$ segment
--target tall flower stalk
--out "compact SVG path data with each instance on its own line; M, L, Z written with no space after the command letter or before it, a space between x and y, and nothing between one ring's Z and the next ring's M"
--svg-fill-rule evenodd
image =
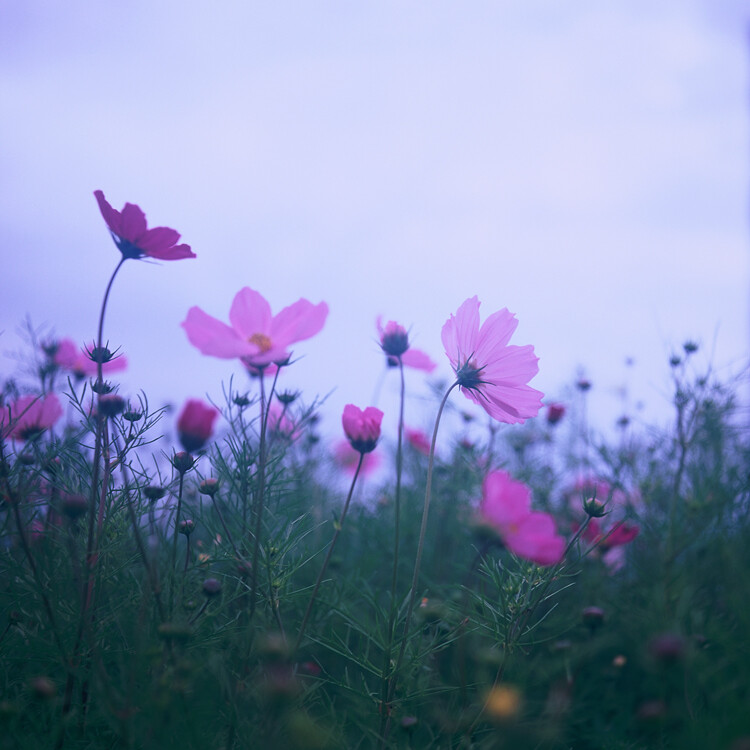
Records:
M345 433L351 445L359 454L359 458L352 481L340 518L335 524L335 529L324 561L315 584L296 639L293 652L299 648L319 590L335 547L342 530L360 471L364 461L365 455L373 451L379 439L383 414L380 410L373 407L368 407L363 411L352 404L345 406L342 418L342 422Z

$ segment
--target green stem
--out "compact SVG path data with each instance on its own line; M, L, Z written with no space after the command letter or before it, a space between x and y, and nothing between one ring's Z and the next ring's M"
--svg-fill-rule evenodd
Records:
M354 488L364 460L365 453L360 453L359 461L355 471L340 519L336 525L333 537L329 545L328 551L322 567L319 574L299 630L297 638L294 645L293 652L296 652L300 644L311 613L316 596L321 584L334 549L339 536L343 528L344 521L353 495Z
M260 379L260 393L261 397L260 417L261 427L260 432L258 478L255 506L255 518L254 541L251 575L251 585L250 618L255 613L256 602L258 579L258 568L261 536L262 532L262 519L264 504L266 449L266 434L268 415L269 410L266 403L263 372L261 370Z
M404 626L404 630L397 660L390 681L386 705L383 709L388 712L394 696L398 674L402 664L405 653L419 578L420 569L431 499L432 481L436 443L441 417L451 391L459 384L457 380L447 390L440 404L434 427L430 451L424 505L415 563ZM383 742L387 739L388 725L386 726Z
M387 638L383 661L382 674L381 703L381 737L385 737L385 732L388 720L388 714L384 707L388 704L389 676L397 606L396 601L397 592L400 536L401 492L403 461L403 448L405 385L403 363L400 356L398 359L400 376L400 402L396 464L396 486L394 508L395 517L394 526L394 547L389 618L386 638Z
M180 471L178 495L178 501L175 518L175 525L173 539L170 569L170 580L169 603L168 610L170 621L173 615L174 599L174 591L176 575L175 571L177 555L177 545L179 533L179 522L181 509L184 481L184 472Z

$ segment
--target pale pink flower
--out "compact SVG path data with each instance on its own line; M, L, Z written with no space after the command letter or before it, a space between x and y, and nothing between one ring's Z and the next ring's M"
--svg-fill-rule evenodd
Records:
M285 409L280 408L277 404L273 403L269 408L268 419L268 428L271 433L291 441L296 440L299 436L301 431L288 415Z
M389 321L383 326L382 317L378 316L376 323L379 335L381 348L386 355L388 365L394 367L398 366L399 359L405 366L431 373L437 366L425 352L411 347L406 329L395 321Z
M367 407L364 411L349 403L344 408L342 416L342 425L345 433L350 443L355 450L361 453L368 453L374 450L380 437L382 419L384 415L382 411L374 407Z
M54 363L64 370L69 371L79 377L89 376L93 377L97 375L97 363L92 360L86 349L79 348L71 339L66 338L57 342L53 358ZM102 370L104 374L109 374L127 369L127 359L122 356L117 356L107 362L102 363ZM89 352L94 350L93 344Z
M361 456L363 456L362 465L360 471L360 476L363 477L373 473L380 465L381 461L381 455L376 451L362 454L353 448L350 442L342 439L335 444L333 450L333 456L335 461L342 470L348 474L353 475L359 462Z
M405 436L409 444L417 451L425 455L429 455L431 446L431 442L429 436L424 431L414 428L410 428L406 427L404 431Z
M485 409L490 416L505 423L521 423L538 414L543 394L526 384L538 371L538 360L531 345L523 346L507 345L517 326L517 318L505 308L490 315L480 327L479 301L476 296L465 301L443 326L442 339L447 355L455 371L458 383L467 397Z
M54 425L64 413L58 397L52 393L42 397L31 395L22 396L4 409L0 410L0 433L3 439L8 437L18 440L26 440L35 436Z
M481 520L497 532L508 549L518 556L544 566L554 565L562 561L566 543L558 534L552 517L545 513L531 511L531 491L526 485L513 479L504 471L498 470L490 473L483 482L483 495L479 510Z
M187 334L189 341L204 354L226 359L240 358L246 366L258 368L287 361L290 356L289 348L293 343L310 338L322 329L328 313L328 305L323 302L315 305L305 299L298 300L273 317L269 303L258 292L246 287L238 292L233 301L229 315L230 325L225 324L197 307L190 308L185 321L181 324Z
M192 452L199 450L204 447L213 434L214 423L219 413L216 408L198 399L189 399L183 408L178 419L177 425L178 437L185 451Z
M112 235L114 241L124 259L138 259L146 256L161 260L175 260L196 257L188 244L177 245L181 235L175 230L164 226L148 229L145 215L139 206L127 202L122 211L118 212L107 202L102 191L97 189L94 193L102 215Z

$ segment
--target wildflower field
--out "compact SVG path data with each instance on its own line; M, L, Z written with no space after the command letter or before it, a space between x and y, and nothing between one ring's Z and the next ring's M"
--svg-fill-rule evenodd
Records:
M107 301L126 260L201 261L173 228L151 228L136 204L116 211L97 190L98 207L120 254L88 343L32 336L27 358L34 376L4 379L0 412L0 748L259 748L482 748L533 749L750 748L750 521L748 517L750 454L746 418L737 401L738 381L723 382L695 365L697 345L689 342L665 364L674 382L672 427L634 429L624 417L617 437L604 442L586 424L586 398L592 384L581 378L566 403L548 398L532 385L539 363L511 311L485 311L474 296L436 323L454 379L435 386L431 405L408 403L406 381L430 377L437 364L410 344L408 323L378 319L375 328L388 376L397 380L401 393L396 433L382 430L383 411L370 404L348 404L341 415L341 440L331 446L320 436L316 395L284 390L284 375L302 351L314 357L314 337L326 324L328 305L301 299L276 312L261 293L245 285L230 302L226 320L192 306L184 315L184 343L201 356L242 361L247 377L216 384L221 401L188 400L175 423L179 446L164 439L171 417L141 394L120 393L117 378L128 362L106 320ZM441 423L448 410L460 413L471 400L481 411L483 424L451 436ZM430 435L412 426L425 408L433 426Z

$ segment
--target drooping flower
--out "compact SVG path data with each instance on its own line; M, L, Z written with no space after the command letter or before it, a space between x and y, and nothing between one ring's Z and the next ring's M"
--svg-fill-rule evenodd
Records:
M479 509L481 521L496 531L505 545L510 551L519 556L543 566L555 565L562 560L566 544L564 539L558 534L552 517L545 513L531 511L531 491L526 485L513 479L505 471L497 470L488 474L483 484L483 495Z
M112 235L114 241L124 259L138 259L146 256L161 260L176 260L196 257L188 244L177 245L181 235L175 230L165 227L156 227L148 229L145 215L139 206L127 202L121 212L114 209L106 200L101 189L94 192L102 215Z
M443 326L442 339L447 355L455 371L458 383L468 398L484 408L491 417L506 423L521 423L538 414L543 394L529 386L528 382L538 371L538 360L531 345L521 346L507 345L517 326L517 318L505 308L489 316L480 327L479 301L476 296L465 301Z
M344 431L352 447L360 453L370 453L376 446L380 435L383 412L375 407L367 407L364 411L349 403L344 408L342 416L342 423Z
M178 419L177 428L179 440L185 450L190 453L199 450L204 447L213 434L213 427L218 414L217 409L198 399L188 399Z
M65 338L58 341L52 358L55 364L62 369L70 372L77 377L89 376L93 377L97 375L97 363L91 359L86 349L79 348L71 339ZM104 374L109 374L127 369L127 359L122 356L115 356L111 360L102 363L102 370ZM93 344L89 351L94 351Z
M353 475L359 462L361 456L363 456L362 465L360 471L360 477L365 477L375 471L380 465L381 461L381 457L378 451L374 451L363 454L354 449L349 441L343 439L335 443L333 450L333 458L339 467L348 474Z
M287 361L290 356L289 348L293 343L310 338L322 329L328 313L328 305L324 302L315 305L305 299L298 300L273 317L269 303L258 292L246 287L238 292L233 301L229 315L230 325L225 324L195 306L189 310L185 321L181 324L187 334L189 341L204 354L226 359L240 358L246 366L258 368Z
M408 333L404 327L393 321L388 321L384 327L380 315L376 321L381 347L386 356L387 365L394 367L398 366L399 359L405 366L431 373L437 366L425 352L411 347L409 340Z
M429 455L431 444L429 436L424 431L414 428L410 428L406 427L404 433L408 443L417 451L425 455Z
M31 395L22 396L15 400L11 405L0 411L0 433L4 439L8 437L23 441L36 436L54 425L63 414L63 410L58 398L53 392L42 397Z

